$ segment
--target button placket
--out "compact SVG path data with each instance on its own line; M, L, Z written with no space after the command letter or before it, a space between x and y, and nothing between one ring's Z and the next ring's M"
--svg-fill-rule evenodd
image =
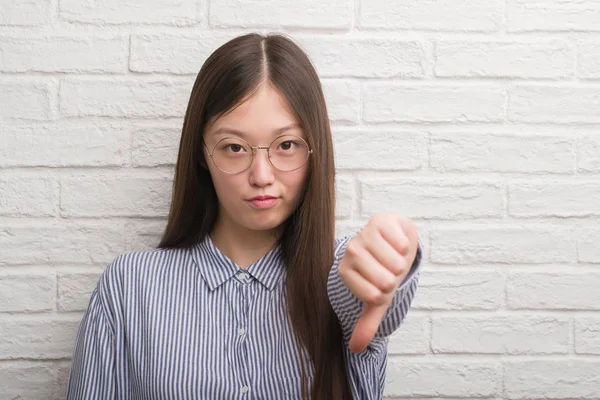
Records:
M242 385L241 389L242 394L246 395L250 389L247 383L251 382L251 378L249 375L249 369L247 363L248 359L246 338L247 330L249 304L248 299L250 289L248 285L244 284L240 286L239 295L240 295L239 304L239 309L240 315L236 319L240 324L237 330L238 336L236 341L237 343L236 349L237 348L239 367L239 375L242 379L241 383ZM246 278L239 278L244 281ZM245 273L244 277L248 277Z

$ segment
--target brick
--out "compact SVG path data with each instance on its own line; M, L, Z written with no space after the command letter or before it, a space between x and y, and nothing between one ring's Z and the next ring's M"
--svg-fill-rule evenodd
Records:
M584 263L600 263L600 247L596 238L600 237L600 229L596 228L585 228L576 233L578 253L578 261Z
M2 273L0 276L0 312L31 312L50 311L54 309L55 297L55 279L53 274L49 273L30 273L8 274Z
M481 182L433 179L429 178L413 179L383 178L375 179L361 179L361 204L362 218L368 218L383 210L387 210L407 214L414 218L457 219L491 217L501 217L503 213L503 190L502 185L489 182Z
M575 50L567 43L563 41L516 42L500 41L443 41L436 44L435 60L436 58L435 75L445 77L483 77L548 78L565 78L573 75L574 69Z
M362 0L359 9L359 26L365 28L407 30L458 31L498 31L503 23L504 1L492 0L484 2L471 2L467 0L437 0L435 4L414 0L399 2L384 0Z
M67 395L71 366L71 362L69 360L68 363L63 362L59 364L56 368L57 379L57 383L54 388L54 392L56 393L55 398L60 399L65 399Z
M55 35L47 36L31 36L25 37L0 37L0 51L12 56L0 59L0 71L11 72L93 72L112 73L125 71L127 58L126 38L122 36L112 37L101 37L86 35L59 36Z
M527 135L496 133L479 134L459 132L431 133L430 166L436 171L477 172L555 173L572 173L575 157L570 139L558 136L542 135Z
M121 124L101 121L71 121L61 120L61 121L38 124L27 124L12 126L0 125L0 135L3 139L3 144L0 148L0 167L23 166L27 167L38 166L63 167L72 166L122 166L129 160L130 131Z
M152 220L128 218L125 224L126 239L126 251L130 252L139 251L155 248L158 246L165 230L167 223L166 219Z
M490 397L498 394L501 389L501 371L499 363L475 361L463 362L417 360L413 358L407 359L390 358L388 361L387 372L385 380L385 396L393 396L464 397Z
M593 42L584 42L579 45L578 72L578 77L586 79L600 79L600 41Z
M100 221L82 222L70 220L36 220L26 221L0 222L0 265L51 263L108 263L118 254L124 251L124 232L122 222L112 221L108 222Z
M423 44L417 41L389 40L374 38L362 38L342 39L323 36L315 37L295 36L294 40L307 52L322 77L423 77L427 59ZM214 50L235 36L230 33L203 32L195 35L170 34L152 35L132 35L130 68L134 71L145 72L166 72L178 74L197 74L202 64Z
M336 168L382 170L418 170L427 165L427 147L428 141L426 133L414 132L404 132L384 130L370 131L344 131L337 129L333 134Z
M336 212L336 217L342 219L346 219L351 217L355 208L356 198L356 187L354 178L351 176L342 176L338 175L336 178L336 202L335 206Z
M328 109L329 119L333 122L339 122L349 124L355 124L359 122L360 108L360 86L358 82L345 80L329 80L322 80L322 86Z
M392 83L365 83L363 87L363 119L367 122L375 123L390 122L497 122L502 120L504 116L504 106L506 99L505 89L499 87L485 86L452 86L446 85L442 86L418 85L411 85Z
M572 233L560 226L526 226L522 227L482 224L481 225L465 226L458 228L437 228L431 230L431 258L433 262L444 264L503 263L522 263L529 264L569 262L574 260L576 251L574 240Z
M436 310L496 310L503 304L505 279L503 273L499 271L491 271L467 269L439 270L430 269L419 277L419 289L412 305L413 309Z
M181 127L148 126L146 127L136 127L132 134L132 164L135 166L155 166L168 165L172 166L176 164L179 148L179 144L182 133Z
M577 310L600 310L600 292L598 288L600 284L600 273L594 272L577 273L567 272L564 268L559 271L531 272L516 272L510 273L507 282L507 307L511 309L553 309L562 310L566 309Z
M573 0L562 0L559 2L552 0L537 0L533 2L529 0L509 0L507 3L507 28L509 32L542 31L599 31L600 8L591 4L595 2Z
M151 117L180 117L184 115L192 88L192 82L187 78L172 78L167 80L154 78L120 78L67 78L61 82L59 92L59 107L62 114L66 116Z
M2 393L5 399L22 400L57 399L66 397L66 392L61 396L56 392L57 372L57 363L22 361L9 361L0 363L0 378Z
M598 104L600 100L600 88L594 87L572 86L522 85L516 85L510 94L508 114L510 120L518 122L544 122L567 123L600 123L600 113L598 113Z
M14 175L6 175L0 174L0 215L15 216L53 216L57 215L58 207L58 185L56 180L50 177Z
M428 62L425 48L423 43L416 41L355 37L342 38L320 37L300 37L297 42L307 51L321 77L366 77L389 78L399 77L406 78L413 78L424 77Z
M88 307L91 294L93 290L97 285L101 272L88 272L84 273L74 272L59 272L57 275L57 291L58 295L57 302L57 309L60 311L85 311Z
M6 317L0 318L0 337L6 338L0 344L0 359L25 358L48 359L67 357L71 357L78 328L81 320L81 316L53 317L42 320L31 317Z
M578 170L582 172L600 172L600 137L595 135L585 135L577 139L578 166Z
M137 72L163 72L175 74L197 74L205 60L219 47L236 36L232 33L202 32L197 34L191 35L165 33L157 34L134 34L131 38L131 49L130 70Z
M11 107L0 107L0 118L15 119L44 120L50 119L51 113L50 97L52 96L54 91L48 79L41 80L37 79L17 79L12 77L8 78L0 79L0 104L9 105Z
M411 313L406 318L399 329L398 329L389 337L388 350L388 355L417 354L424 354L429 353L430 327L430 321L429 317L422 315L415 315Z
M210 26L215 27L242 27L246 28L271 27L328 28L349 28L352 20L352 3L344 0L332 0L325 2L314 0L300 0L284 3L273 0L221 0L216 2L211 2L210 13Z
M549 216L562 217L583 217L600 215L600 204L596 201L600 193L600 184L594 181L571 182L534 182L530 183L522 182L509 184L508 209L510 215L520 217L545 217Z
M139 176L129 176L121 174L113 176L101 176L83 175L61 178L61 216L70 216L103 217L110 216L144 216L149 217L160 216L168 213L172 183L172 178L155 178Z
M569 350L569 343L570 321L566 318L531 316L510 316L494 315L492 316L457 317L451 316L434 316L432 320L432 350L436 353L461 353L515 355L524 354L567 354Z
M29 0L27 1L3 1L0 5L0 25L31 26L43 24L49 22L50 18L49 10L50 2L49 0Z
M194 0L179 0L175 2L168 0L155 0L151 1L137 0L106 0L91 2L82 2L78 0L61 0L59 6L60 18L70 21L103 24L125 24L129 23L140 24L144 23L182 26L195 25L201 16L199 12L198 2Z
M600 369L600 361L594 360L575 360L566 359L562 360L506 361L504 367L504 392L506 397L510 399L560 399L567 398L594 399L600 397L600 377L597 373Z
M578 354L585 354L600 355L600 317L575 316L575 321L574 333L575 341L575 352Z

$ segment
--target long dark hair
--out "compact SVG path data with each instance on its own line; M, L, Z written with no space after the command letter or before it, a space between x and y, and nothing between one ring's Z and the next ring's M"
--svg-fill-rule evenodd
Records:
M334 258L334 188L335 174L331 133L326 106L319 78L306 53L289 38L278 34L267 35L249 34L230 40L212 53L202 67L194 83L184 120L174 180L172 201L166 229L158 248L186 247L201 241L212 229L217 218L218 200L202 149L202 136L207 125L234 107L266 81L274 85L287 100L306 134L308 143L314 151L311 157L303 195L297 208L287 220L279 240L287 269L287 306L292 327L299 341L298 346L304 345L314 364L314 381L311 397L315 399L352 399L346 370L341 327L327 297L327 277ZM305 399L308 393L307 369L299 347L303 382L302 394Z

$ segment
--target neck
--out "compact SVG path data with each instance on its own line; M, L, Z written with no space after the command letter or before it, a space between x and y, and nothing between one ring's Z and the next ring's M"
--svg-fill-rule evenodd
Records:
M257 231L248 229L238 225L234 225L231 221L219 217L216 222L214 227L210 234L210 237L215 246L227 257L241 268L245 269L250 265L257 261L272 249L276 244L279 237L282 232L282 226L276 229L264 231Z

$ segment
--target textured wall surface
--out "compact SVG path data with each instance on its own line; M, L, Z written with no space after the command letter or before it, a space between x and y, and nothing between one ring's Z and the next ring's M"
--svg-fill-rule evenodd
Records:
M120 253L155 246L166 219L182 119L195 76L206 57L229 38L251 31L288 33L308 51L321 75L329 106L336 149L339 235L361 226L376 212L397 211L417 221L426 247L419 291L407 320L391 340L386 394L387 398L600 399L600 202L600 3L596 0L400 0L211 0L1 0L0 5L0 399L64 399L75 334L91 291L105 265Z

